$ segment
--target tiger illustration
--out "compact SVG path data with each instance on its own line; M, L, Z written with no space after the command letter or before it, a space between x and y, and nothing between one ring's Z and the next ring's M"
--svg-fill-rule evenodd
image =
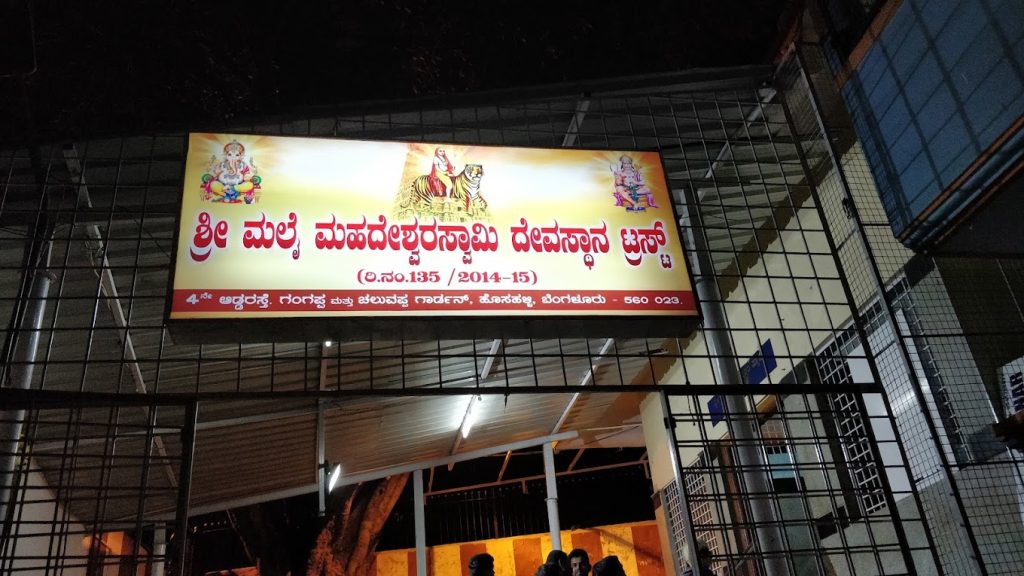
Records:
M457 201L463 201L465 204L465 209L469 211L473 203L478 203L480 209L486 209L487 205L486 201L480 193L480 185L484 171L481 164L467 164L464 168L463 172L454 179L449 197Z
M445 222L464 222L489 220L488 204L481 193L481 183L484 172L483 164L466 164L460 172L456 173L454 165L448 160L444 150L439 148L435 153L434 161L428 174L408 175L396 194L393 215L396 219L433 218ZM406 174L418 169L410 165L406 167Z
M459 175L452 179L452 185L448 197L458 200L464 200L467 211L474 200L481 202L482 207L486 207L486 203L480 195L479 189L483 173L482 165L476 164L467 164ZM443 197L443 193L438 195L435 191L436 187L431 185L430 175L422 175L414 179L412 186L414 201L423 201L428 203L435 197Z

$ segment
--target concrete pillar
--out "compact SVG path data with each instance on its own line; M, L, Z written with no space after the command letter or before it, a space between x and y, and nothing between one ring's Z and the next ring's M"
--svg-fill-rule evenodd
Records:
M166 550L167 546L166 535L166 528L162 525L157 525L154 530L153 561L152 576L165 576L166 566Z
M546 485L546 499L552 550L561 550L560 525L558 506L558 499L556 481L556 474L553 453L553 443L545 443L543 446L543 456Z

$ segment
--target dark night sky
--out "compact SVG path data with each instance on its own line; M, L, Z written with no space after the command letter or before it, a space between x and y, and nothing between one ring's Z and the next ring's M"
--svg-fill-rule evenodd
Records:
M311 106L467 92L688 69L769 62L784 10L791 0L693 0L670 2L519 1L389 2L380 0L243 2L230 0L219 2L140 3L142 7L119 3L33 1L37 68L27 85L36 131L42 141L108 133L130 133L283 113ZM5 80L0 103L17 117L21 107L12 79ZM0 124L0 141L17 141L23 122Z

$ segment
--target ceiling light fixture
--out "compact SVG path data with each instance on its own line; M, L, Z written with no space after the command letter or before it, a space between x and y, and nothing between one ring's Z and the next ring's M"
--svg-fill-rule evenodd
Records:
M470 433L471 429L478 419L480 411L478 405L478 404L482 403L482 396L472 396L469 403L461 428L461 434L463 439L466 439Z
M329 479L327 491L330 493L336 487L337 483L340 478L341 474L341 467L340 463L335 465L334 469L329 473Z

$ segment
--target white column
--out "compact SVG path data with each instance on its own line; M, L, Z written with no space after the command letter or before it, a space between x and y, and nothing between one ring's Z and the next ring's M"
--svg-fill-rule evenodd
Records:
M423 477L422 470L415 470L413 474L414 490L414 513L415 535L416 557L416 572L417 576L427 576L426 557L425 524L424 500L423 485Z
M561 550L560 529L557 488L556 483L556 474L553 453L553 444L549 442L543 445L543 455L546 485L546 499L548 515L550 535L553 550Z
M153 561L152 576L164 576L165 572L166 560L165 561L167 544L166 539L166 529L163 525L159 525L154 528L153 557Z

